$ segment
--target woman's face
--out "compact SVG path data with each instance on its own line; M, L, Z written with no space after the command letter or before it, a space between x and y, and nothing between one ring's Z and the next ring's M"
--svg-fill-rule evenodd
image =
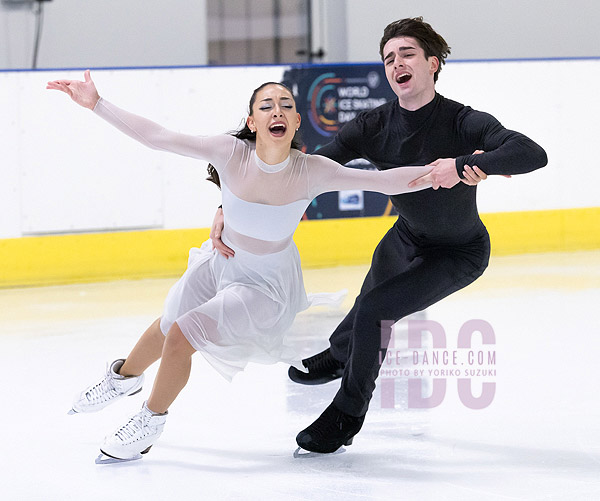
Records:
M262 140L269 139L276 141L291 142L297 129L299 128L301 119L299 114L296 110L295 102L291 93L284 87L274 84L269 85L258 91L252 110L252 115L248 117L247 122L249 128L257 133L257 138Z

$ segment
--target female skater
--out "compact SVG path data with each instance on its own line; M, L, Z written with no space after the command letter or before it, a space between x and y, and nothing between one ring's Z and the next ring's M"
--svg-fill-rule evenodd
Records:
M236 253L228 259L216 252L209 239L200 249L192 248L186 272L168 293L162 317L155 321L141 337L127 358L113 362L102 379L76 396L72 412L95 412L120 398L140 392L144 370L157 360L161 361L151 394L141 411L105 439L100 452L116 459L135 459L147 452L163 431L168 408L186 384L191 370L191 356L198 350L216 370L229 380L249 362L270 363L281 361L298 364L299 360L283 335L299 312L309 306L303 283L299 255L292 236L306 208L313 198L324 192L351 189L378 191L389 195L424 189L431 185L408 189L408 182L428 174L430 167L406 167L380 171L369 171L346 168L322 156L304 154L292 147L294 136L301 123L289 88L277 83L265 83L255 90L250 99L249 115L242 130L235 134L210 137L194 136L172 132L149 120L122 110L99 96L88 69L83 81L59 80L48 83L47 88L65 92L78 104L89 109L126 134L150 148L172 152L210 162L218 173L226 221L222 239Z

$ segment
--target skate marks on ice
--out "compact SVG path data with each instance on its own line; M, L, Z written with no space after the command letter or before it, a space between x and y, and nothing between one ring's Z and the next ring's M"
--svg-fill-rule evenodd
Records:
M131 458L121 459L110 456L101 451L95 460L95 464L100 465L115 465L128 463L142 459L144 454L145 454L149 451L147 450ZM293 457L300 460L305 459L329 457L342 454L346 452L346 448L342 447L331 453L322 453L307 451L299 447L293 452Z
M304 459L324 457L328 457L341 454L346 452L346 448L342 447L331 453L323 453L307 451L299 447L293 452L293 457L296 459Z

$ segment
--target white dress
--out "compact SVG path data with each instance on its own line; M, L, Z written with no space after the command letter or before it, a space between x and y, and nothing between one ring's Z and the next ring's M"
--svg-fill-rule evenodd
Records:
M226 259L213 249L210 240L190 251L187 271L168 293L160 325L165 335L175 321L191 345L204 356L215 369L229 380L249 362L268 364L280 361L301 367L299 357L285 336L297 313L307 308L310 303L305 292L298 251L291 237L311 200L321 193L346 189L361 189L381 192L389 195L417 190L407 188L407 183L431 170L424 167L405 167L382 171L369 171L346 168L322 156L305 154L293 149L285 162L270 166L259 159L253 143L227 135L207 137L182 134L167 130L153 122L125 111L101 98L93 111L131 137L154 149L169 151L207 161L214 165L220 177L225 223L222 240L235 251L235 257Z

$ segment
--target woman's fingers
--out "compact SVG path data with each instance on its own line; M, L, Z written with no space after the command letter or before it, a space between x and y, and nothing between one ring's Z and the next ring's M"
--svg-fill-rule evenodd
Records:
M94 83L91 78L90 70L86 70L84 73L84 81L74 80L66 80L62 79L48 82L46 88L52 90L58 90L64 92L71 97L71 99L80 105L89 109L93 110L95 106L100 98L97 91Z
M474 174L472 170L465 165L463 172L464 179L462 179L462 182L468 185L473 186L477 184L477 180L474 176Z
M473 168L474 172L478 175L481 180L486 180L488 176L487 175L486 173L482 171L479 167L475 166Z
M480 169L476 165L472 168L466 164L463 171L464 179L461 181L468 185L473 186L477 185L481 181L487 179L488 176Z
M69 84L64 82L59 81L56 81L52 82L48 82L47 87L45 88L52 90L58 90L66 93L71 96L72 95L72 91L69 86Z

